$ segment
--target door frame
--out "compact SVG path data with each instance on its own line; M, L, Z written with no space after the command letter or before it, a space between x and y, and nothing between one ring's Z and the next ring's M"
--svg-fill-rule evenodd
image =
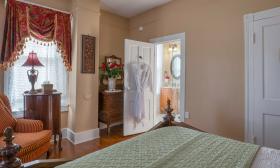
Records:
M254 125L253 121L254 117L254 82L253 84L254 78L254 64L253 66L254 58L254 51L253 49L255 41L254 24L256 21L265 19L277 16L280 16L280 7L276 8L275 8L255 13L248 14L244 15L244 26L245 54L245 130L244 132L245 142L255 143L256 140L254 134Z
M184 122L185 120L185 119L189 118L189 116L188 112L186 112L187 107L186 98L186 73L187 75L186 64L187 57L186 54L186 49L185 33L177 33L179 34L174 34L160 37L154 38L149 40L149 42L154 43L155 45L164 43L165 42L176 40L180 40L181 42L181 56L182 54L181 68L180 87L180 93L184 93L185 94L180 94L180 107L181 121ZM156 50L154 51L156 52ZM154 53L156 54L158 53ZM157 61L156 59L155 61Z

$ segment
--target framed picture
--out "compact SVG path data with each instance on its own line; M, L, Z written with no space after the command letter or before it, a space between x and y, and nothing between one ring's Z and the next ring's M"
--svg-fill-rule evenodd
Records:
M110 56L105 56L105 62L110 64L111 63L122 64L122 62L121 58L118 57L114 55Z
M82 35L82 73L95 73L95 57L96 47L95 49L96 41L96 37L91 36L87 35Z

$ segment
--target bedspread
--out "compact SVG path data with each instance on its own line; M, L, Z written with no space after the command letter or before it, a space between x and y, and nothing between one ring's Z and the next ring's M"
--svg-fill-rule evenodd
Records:
M104 149L85 156L73 161L57 167L60 168L182 168L186 167L191 168L206 168L204 167L213 168L248 168L250 167L259 148L259 146L241 142L206 133L196 131L189 129L178 127L166 127L143 134L131 139L114 145Z

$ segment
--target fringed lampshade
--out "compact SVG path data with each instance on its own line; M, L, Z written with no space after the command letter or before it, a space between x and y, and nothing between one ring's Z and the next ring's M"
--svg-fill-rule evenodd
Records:
M31 67L38 66L43 66L43 65L39 60L37 56L37 53L36 53L32 51L33 52L29 53L28 57L24 64L21 66L27 66Z
M29 53L28 57L24 64L22 66L28 67L32 67L31 69L27 71L28 78L30 83L31 83L32 87L30 91L30 93L34 93L36 92L34 87L36 80L37 82L38 74L39 74L38 70L35 70L34 67L37 66L35 67L43 66L43 65L39 60L36 53L32 51L33 52Z

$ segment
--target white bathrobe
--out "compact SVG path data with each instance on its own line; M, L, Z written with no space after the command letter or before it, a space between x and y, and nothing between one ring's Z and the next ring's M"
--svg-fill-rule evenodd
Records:
M135 62L136 63L130 63L126 65L125 78L125 89L131 93L132 97L134 103L129 105L134 107L132 107L128 108L132 110L131 113L136 123L138 123L142 121L145 117L145 101L144 97L145 89L146 89L150 88L152 92L152 74L150 66L148 64Z

